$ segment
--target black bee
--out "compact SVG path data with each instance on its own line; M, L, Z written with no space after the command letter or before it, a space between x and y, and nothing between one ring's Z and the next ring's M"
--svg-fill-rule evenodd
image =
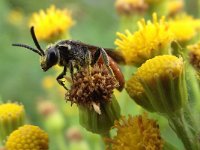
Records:
M123 89L124 85L124 78L118 66L113 60L113 59L119 62L124 62L124 60L121 54L113 51L109 49L106 49L90 45L88 45L78 41L68 40L62 40L56 43L57 44L50 45L44 52L40 46L35 35L34 28L35 27L31 27L30 31L33 40L37 49L36 49L24 44L11 44L14 46L22 47L30 50L40 55L40 59L41 67L43 71L47 71L48 69L57 64L64 67L63 71L62 72L57 78L58 83L62 86L67 90L67 88L64 83L63 79L66 74L67 70L67 68L69 68L72 80L73 81L74 68L78 70L82 67L88 67L93 65L96 63L100 64L104 63L107 67L111 74L114 74L119 83L120 87L119 88L120 92ZM107 56L110 55L111 57Z

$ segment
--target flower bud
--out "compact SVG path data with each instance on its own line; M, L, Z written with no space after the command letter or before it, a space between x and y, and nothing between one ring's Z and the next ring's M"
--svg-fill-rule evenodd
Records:
M24 125L11 133L8 138L6 142L6 149L9 150L48 150L48 135L42 130L39 127L31 125Z
M24 106L16 103L2 103L4 104L0 104L0 138L1 142L14 130L18 128L20 126L24 124L25 117L25 113Z
M161 113L167 113L171 114L183 107L183 105L187 99L187 92L184 73L184 64L182 59L171 55L163 55L161 56L157 56L151 59L147 60L127 82L127 86L126 89L128 93L134 100L137 103L149 111L153 111Z

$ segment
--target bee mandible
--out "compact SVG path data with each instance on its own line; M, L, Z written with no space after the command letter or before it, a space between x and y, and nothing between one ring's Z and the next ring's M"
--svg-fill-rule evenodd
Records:
M40 46L35 34L34 29L34 27L31 27L30 30L32 38L37 49L34 48L25 44L11 44L14 46L22 47L30 50L40 55L40 59L41 67L44 71L46 71L52 67L57 64L60 66L63 66L63 70L61 74L56 78L59 84L65 88L67 91L68 89L65 85L63 80L62 80L65 76L68 68L69 68L72 80L73 81L74 70L76 67L77 71L79 71L81 66L82 67L87 67L92 66L97 63L100 65L105 64L109 71L109 72L115 76L119 83L119 85L118 90L121 91L123 89L125 81L124 82L124 77L118 66L114 60L118 62L124 62L124 60L121 54L109 49L106 49L86 44L83 43L78 41L70 40L62 40L52 45L48 46L46 50L43 50Z

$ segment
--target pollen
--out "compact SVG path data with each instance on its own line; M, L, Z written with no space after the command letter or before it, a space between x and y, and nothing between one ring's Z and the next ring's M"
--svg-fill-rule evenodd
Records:
M35 28L36 35L39 40L42 40L48 42L54 42L64 35L65 34L67 35L69 31L69 30L74 24L74 22L71 16L71 14L69 10L65 9L61 10L62 9L58 9L53 5L45 11L44 10L40 10L38 13L34 13L31 18L30 21L29 25L32 26L36 27Z
M115 43L118 47L116 48L121 51L124 56L125 56L127 65L128 64L133 64L137 66L142 64L143 63L147 60L157 55L166 54L170 53L169 52L169 47L174 38L173 34L169 28L164 16L159 20L158 21L157 15L155 12L153 15L153 21L148 21L146 22L143 18L142 20L138 22L139 28L139 30L134 33L132 33L128 30L125 31L125 34L121 33L117 33L119 39L116 39Z
M117 135L112 138L114 139L107 139L108 144L111 144L112 150L120 150L124 149L129 150L133 149L136 150L161 150L163 147L163 143L164 143L160 135L159 125L157 124L155 120L151 119L148 118L147 114L143 114L143 115L136 116L134 117L129 115L128 118L124 117L122 117L119 121L115 121L114 127L113 128L117 130Z
M90 68L84 68L80 71L74 74L74 82L71 87L69 91L66 95L66 99L72 103L76 103L77 105L81 105L88 108L93 108L96 112L100 114L101 110L100 109L100 105L102 104L109 103L111 100L114 89L118 87L119 85L117 81L114 76L112 76L108 70L105 66L106 65L100 65L102 66L95 65L95 66L89 69Z
M48 135L42 130L39 127L31 125L25 125L23 126L11 133L6 142L6 149L11 150L48 150Z

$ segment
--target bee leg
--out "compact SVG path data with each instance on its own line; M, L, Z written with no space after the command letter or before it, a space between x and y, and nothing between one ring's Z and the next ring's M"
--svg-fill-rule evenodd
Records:
M67 68L65 65L64 68L61 74L56 78L58 83L67 90L68 90L68 89L65 85L63 80L62 80L66 74Z
M114 74L110 66L110 64L108 56L106 52L103 48L100 48L100 53L102 56L102 60L103 58L104 63L112 76L114 76Z
M70 61L69 64L70 73L72 80L73 83L74 81L74 70L73 61Z

